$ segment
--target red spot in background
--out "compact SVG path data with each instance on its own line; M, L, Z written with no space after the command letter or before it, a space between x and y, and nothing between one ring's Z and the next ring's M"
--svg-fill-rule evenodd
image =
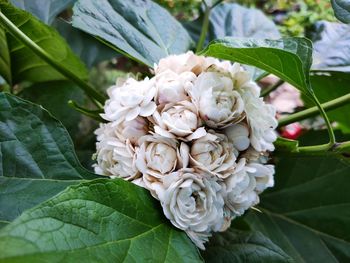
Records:
M284 128L281 132L281 136L285 138L294 140L298 138L302 133L303 131L303 127L299 124L301 123L295 123L285 126Z

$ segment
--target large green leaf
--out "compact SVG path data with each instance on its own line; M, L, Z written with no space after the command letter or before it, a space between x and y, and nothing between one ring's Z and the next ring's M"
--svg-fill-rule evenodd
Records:
M247 221L254 230L260 231L281 248L297 262L314 262L321 263L350 262L350 194L349 190L350 178L350 163L333 156L324 155L314 156L293 155L281 157L277 164L275 178L276 186L262 195L262 199L259 208L263 213L250 212L246 218Z
M295 86L306 94L312 94L312 90L309 84L309 72L312 61L312 42L305 38L287 38L276 40L244 39L227 37L222 39L212 41L202 53L202 54L228 60L232 60L241 63L255 66L274 74L284 80Z
M41 20L42 21L47 24L51 24L54 20L56 16L68 7L73 4L76 0L20 0L10 0L11 3L18 7L31 13Z
M78 29L74 28L71 24L57 18L53 25L58 31L65 39L75 54L78 55L88 68L90 68L100 62L105 60L109 60L116 57L121 56L116 51L109 47L105 45L92 36Z
M75 184L83 180L96 178L96 176L90 173L81 167L75 155L71 140L65 128L45 110L37 105L28 102L5 93L0 93L0 220L11 221L25 210L51 197L64 189L71 184Z
M171 16L166 10L149 0L135 0L131 1L117 0L103 0L99 1L89 0L80 0L74 5L73 26L74 26L109 43L109 45L121 51L131 57L151 67L162 58L171 54L183 53L189 50L191 44L191 38L187 32L176 19Z
M329 101L350 93L350 89L349 85L350 79L350 73L334 72L318 72L311 75L311 81L313 88L314 92L321 103ZM350 133L350 121L349 123L350 115L350 105L348 104L346 105L328 112L327 114L331 121L335 121L338 123L343 132ZM313 103L307 103L308 106L313 106Z
M266 237L259 232L245 231L236 230L232 227L224 233L215 233L206 247L206 250L201 253L206 262L224 263L265 262L273 263L292 262L292 259Z
M3 13L30 38L41 47L55 59L71 71L83 79L87 79L88 74L86 69L82 62L76 57L64 40L54 29L44 24L36 18L31 15L31 14L14 7L5 0L0 0L0 8L2 13ZM11 61L11 67L13 83L17 83L25 80L32 82L41 82L66 79L66 78L38 57L29 49L7 32L7 40Z
M13 82L12 81L11 75L11 71L10 56L7 44L7 38L5 32L1 26L0 24L0 76L1 76L9 83Z
M162 214L162 210L158 203L146 190L120 179L113 180L101 179L70 187L59 195L44 203L26 212L12 223L0 230L0 262L142 262L201 262L196 248L187 237L185 233L172 227Z
M331 3L336 17L341 21L345 23L350 23L350 1L348 0L331 0Z
M315 32L313 33L314 47L314 51L313 58L314 62L312 68L316 70L326 70L339 71L350 72L350 25L329 22L325 21L322 21L315 24Z
M231 37L254 38L264 38L275 39L280 37L277 27L264 13L257 9L251 8L247 8L235 3L224 3L217 6L211 11L209 21L209 26L206 41L209 42L216 39L231 36ZM194 21L184 23L185 26L189 31L193 39L197 42L199 38L203 21L203 14Z
M73 100L79 104L83 104L84 100L84 92L73 84L67 81L55 81L51 82L40 83L36 84L24 89L19 95L21 97L25 99L40 105L50 112L53 116L59 120L68 131L74 142L79 135L79 128L78 126L81 119L82 115L72 108L68 106L68 101Z

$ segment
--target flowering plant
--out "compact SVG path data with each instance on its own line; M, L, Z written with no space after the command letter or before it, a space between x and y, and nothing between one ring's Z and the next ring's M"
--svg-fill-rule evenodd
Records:
M160 60L159 64L155 66L155 77L140 81L130 78L108 89L109 98L106 102L102 116L108 123L101 124L97 131L97 147L95 172L99 174L123 178L149 190L154 197L160 201L165 215L177 228L184 230L197 246L204 250L203 242L207 241L212 231L225 231L230 225L231 220L259 202L258 194L273 185L274 166L266 164L268 152L274 149L273 142L277 139L274 130L277 126L274 107L264 103L260 97L260 87L252 81L248 73L237 63L233 64L208 57L197 56L190 52L182 55L174 55Z
M0 262L204 262L349 262L350 236L348 212L350 196L348 191L350 142L348 76L347 70L348 28L346 24L323 22L324 31L317 30L313 44L308 38L281 38L276 26L261 11L218 0L203 0L200 15L195 21L180 23L165 10L151 0L87 0L33 1L0 0ZM340 0L332 2L338 20L348 22L347 6ZM127 72L115 71L121 68Z

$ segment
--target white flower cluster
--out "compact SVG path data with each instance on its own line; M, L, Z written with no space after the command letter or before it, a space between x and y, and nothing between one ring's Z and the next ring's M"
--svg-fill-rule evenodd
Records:
M259 203L259 194L267 188L273 186L274 165L266 165L268 151L274 151L273 143L276 138L274 130L277 125L273 106L265 104L260 97L260 88L250 78L249 74L238 63L222 62L213 58L197 56L189 52L181 55L170 56L160 61L155 67L155 77L140 81L130 78L123 83L111 87L108 92L109 98L105 105L103 117L108 123L102 124L96 132L97 137L96 172L103 175L119 177L146 188L160 201L165 215L177 228L184 230L199 248L204 249L203 243L207 241L213 231L223 231L228 228L232 219L243 214L245 210Z

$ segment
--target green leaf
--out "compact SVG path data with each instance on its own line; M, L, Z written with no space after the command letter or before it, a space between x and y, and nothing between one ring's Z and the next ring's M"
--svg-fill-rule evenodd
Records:
M96 178L96 176L90 173L81 167L75 155L72 143L65 128L45 110L37 105L28 102L11 95L4 93L0 93L0 220L11 221L25 210L51 197L64 189L69 185L78 183L82 180Z
M0 6L1 12L29 37L33 41L59 62L65 65L69 70L83 79L88 79L88 73L83 63L74 54L61 36L52 28L46 25L28 13L12 6L4 0L0 0ZM13 83L18 83L22 81L41 82L66 79L66 78L33 53L30 49L25 46L11 35L7 32L7 40L11 61L11 67Z
M349 85L350 79L350 73L334 72L318 72L311 75L311 82L315 93L321 103L329 101L350 93L350 89ZM327 114L330 120L335 121L338 123L343 132L350 133L350 125L349 120L350 104L346 105L328 112ZM311 103L305 100L307 106L313 106Z
M236 230L231 227L230 229L222 233L215 233L206 247L206 250L201 253L206 262L214 262L218 263L221 262L225 263L254 262L269 262L269 263L293 262L291 258L286 254L277 246L267 238L259 232L244 231Z
M10 222L7 221L0 221L0 229L5 226Z
M19 95L21 97L32 102L40 105L50 112L53 116L59 120L68 131L73 141L79 136L79 128L78 126L82 116L75 110L68 106L68 101L73 100L80 104L84 103L84 95L83 91L70 82L64 81L56 81L52 82L48 82L40 83L36 84L24 89Z
M0 262L7 262L105 262L201 262L196 247L191 242L184 232L178 230L171 226L162 214L161 208L156 200L151 197L148 191L121 179L111 180L101 179L70 187L59 195L44 203L26 212L11 224L0 230Z
M274 74L289 83L296 87L306 94L312 95L312 90L309 84L309 72L312 60L312 42L305 38L286 38L277 40L243 39L226 37L222 39L212 41L201 54L227 60L231 60L237 62L254 66L262 69Z
M192 44L191 38L187 32L176 19L171 16L166 10L149 0L136 0L132 1L114 0L104 0L100 1L86 0L80 0L74 5L73 26L74 26L100 39L104 42L134 59L151 67L162 58L172 54L176 54L183 53L189 50Z
M316 23L315 27L316 29L313 35L314 43L314 52L313 57L314 63L312 67L315 70L342 71L346 72L350 72L350 25L335 23L325 21L321 21Z
M2 76L7 82L8 83L12 83L11 72L10 56L7 43L7 38L5 32L1 26L0 24L0 76Z
M58 31L65 39L73 51L85 64L89 68L104 60L108 60L121 56L116 51L109 47L105 45L92 36L87 34L82 31L75 28L70 24L62 20L57 19L53 25Z
M263 194L259 208L263 213L250 212L246 218L252 229L260 231L289 255L297 262L316 262L320 263L343 262L349 262L350 258L350 193L348 187L350 183L350 163L330 155L311 156L307 155L281 156L276 168L275 181L275 187Z
M280 35L276 25L262 12L260 10L252 8L247 8L235 3L224 3L217 6L210 12L209 25L207 37L207 43L213 40L226 37L257 38L263 39L267 38L272 39L280 38ZM203 20L203 14L199 18L194 21L184 23L184 25L189 31L193 39L197 42L199 37Z
M331 0L331 3L334 10L335 16L341 21L345 23L350 23L350 1L348 0Z
M76 0L44 0L46 1L38 0L10 0L11 3L21 9L29 12L34 15L42 21L47 24L51 24L54 20L57 15L73 4Z
M82 182L82 180L74 180L74 178L67 180L57 180L46 178L31 178L29 175L17 173L6 176L0 176L0 221L11 221L20 216L22 212L39 204L47 200L58 193L62 191L68 186Z

